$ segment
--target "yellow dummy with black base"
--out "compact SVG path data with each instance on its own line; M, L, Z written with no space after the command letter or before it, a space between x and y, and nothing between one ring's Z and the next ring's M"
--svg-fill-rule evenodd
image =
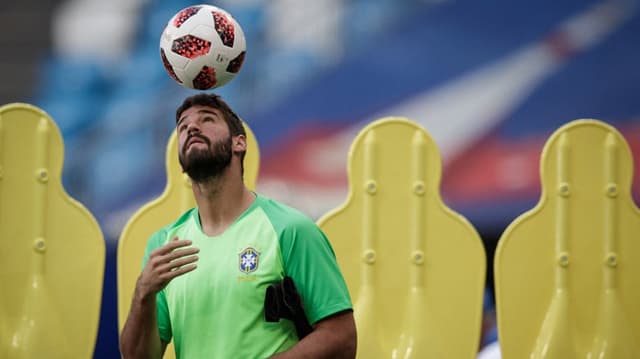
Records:
M542 194L537 206L514 220L501 237L495 257L495 275L499 338L503 358L560 359L588 358L593 359L640 359L640 249L640 212L631 197L633 163L629 147L622 135L612 126L598 120L576 120L561 127L549 138L542 152L540 166Z
M441 156L436 144L423 128L408 119L391 117L375 121L362 129L352 144L348 160L349 194L345 203L319 220L319 224L331 241L354 302L354 313L358 330L358 359L388 358L455 359L459 358L472 359L476 357L479 345L486 266L484 247L476 230L465 218L448 208L441 199L439 189L441 174Z
M119 239L117 254L118 310L119 332L123 328L129 311L136 281L141 272L143 256L147 241L154 232L174 221L183 213L196 205L193 195L189 177L183 173L178 160L177 138L175 130L168 141L166 152L167 185L161 196L144 205L130 219L126 225ZM244 178L246 186L251 189L255 188L259 165L259 150L257 142L249 127L245 123L245 128L247 136L247 152L244 161ZM175 358L175 352L172 343L167 348L164 358Z
M99 321L105 259L105 245L102 232L90 212L66 193L60 183L63 163L63 141L57 126L47 114L38 108L27 104L16 103L0 107L0 239L1 243L0 260L0 358L89 358L93 356Z

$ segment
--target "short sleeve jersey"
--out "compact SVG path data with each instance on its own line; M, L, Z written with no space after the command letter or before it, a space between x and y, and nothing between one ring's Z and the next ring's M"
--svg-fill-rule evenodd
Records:
M150 238L145 251L144 265L152 251L174 238L192 240L192 246L199 248L197 269L173 279L157 296L158 326L161 340L168 343L173 337L177 358L264 358L289 349L298 341L293 324L288 319L275 323L264 321L264 297L268 286L290 275L302 296L305 311L310 322L314 323L328 316L352 308L351 300L332 248L326 237L313 221L296 210L258 194L256 200L222 235L211 237L203 233L197 208L189 210L175 222L161 229Z

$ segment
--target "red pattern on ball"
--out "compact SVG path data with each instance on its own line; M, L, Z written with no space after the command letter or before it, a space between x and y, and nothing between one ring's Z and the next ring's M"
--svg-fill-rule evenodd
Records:
M182 82L177 76L174 71L172 66L169 62L165 54L164 49L160 48L161 54L161 58L164 66L167 71L172 78L179 83L183 83Z
M192 6L182 10L174 17L173 24L176 28L178 28L191 17L197 13L200 10L201 6Z
M199 73L193 80L193 88L200 90L206 90L211 88L215 86L217 82L215 68L206 66L204 66Z
M172 51L177 54L186 58L193 59L199 56L206 55L209 51L211 46L210 42L191 35L187 35L185 36L174 40L172 44Z
M213 11L212 13L214 21L216 31L219 35L223 44L228 47L233 47L235 36L234 27L231 21L222 13Z
M246 51L242 51L237 57L230 61L226 69L227 72L232 73L238 73L245 59L245 57Z

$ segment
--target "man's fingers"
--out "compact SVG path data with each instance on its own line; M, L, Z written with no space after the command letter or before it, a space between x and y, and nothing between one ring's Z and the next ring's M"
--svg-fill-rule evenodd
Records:
M168 252L172 251L178 248L188 246L192 244L192 240L181 240L175 239L168 242L163 246L167 251Z
M197 268L197 264L189 264L191 265L186 265L172 271L165 272L167 273L162 276L168 281L169 281L176 277L192 271Z
M178 248L188 246L192 244L192 240L178 240L176 236L174 239L168 242L163 246L155 250L154 249L154 254L159 255L164 255L173 251Z
M167 262L169 262L179 258L191 255L193 255L199 252L199 249L194 247L190 247L192 248L179 249L169 253L163 256L162 261Z
M175 260L158 267L157 269L159 273L164 273L169 271L173 271L180 267L185 265L188 264L196 262L198 259L198 257L194 255L193 256L185 257Z

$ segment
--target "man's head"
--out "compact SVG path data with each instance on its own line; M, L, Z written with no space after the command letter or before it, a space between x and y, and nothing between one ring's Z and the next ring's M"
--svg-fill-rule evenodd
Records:
M243 171L243 161L246 151L246 133L241 120L220 97L214 94L199 94L186 98L176 112L176 126L178 134L178 144L179 160L184 172L188 174L192 180L199 182L219 176L230 166L233 156L237 156L240 166L240 170Z

